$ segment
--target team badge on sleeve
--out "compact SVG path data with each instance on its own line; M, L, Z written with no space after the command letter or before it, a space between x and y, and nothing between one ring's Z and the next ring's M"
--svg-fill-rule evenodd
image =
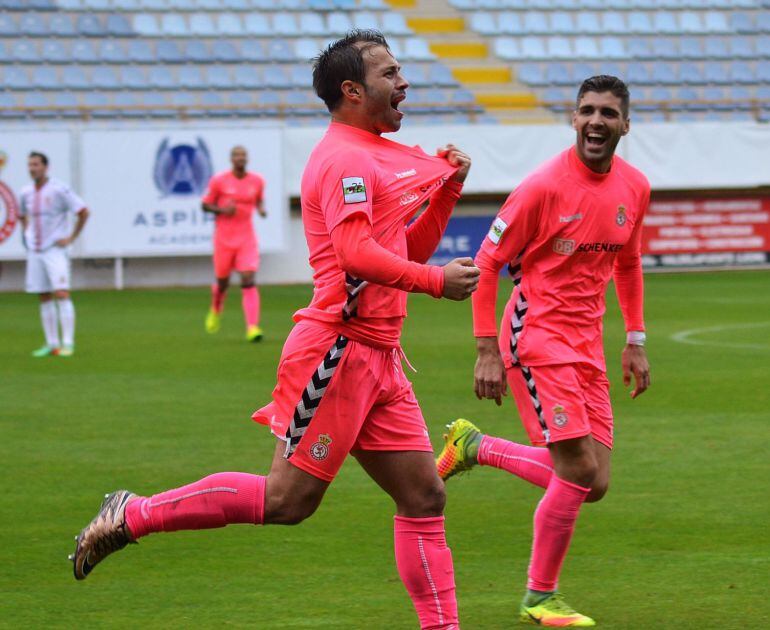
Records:
M365 202L367 199L366 190L364 180L362 177L346 177L342 179L342 185L345 204L351 204Z
M498 216L493 223L488 233L488 237L493 244L497 245L499 242L505 230L509 226Z

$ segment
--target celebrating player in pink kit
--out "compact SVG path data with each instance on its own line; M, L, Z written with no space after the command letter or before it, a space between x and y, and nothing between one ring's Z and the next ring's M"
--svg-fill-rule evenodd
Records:
M246 171L248 156L245 147L237 146L231 150L232 169L215 175L210 181L207 192L202 201L202 210L216 215L213 258L216 281L212 288L212 303L205 322L206 332L215 333L220 329L222 311L231 273L234 269L241 275L242 304L246 326L246 338L250 341L260 341L264 333L259 325L260 297L255 282L255 275L259 266L259 259L257 239L252 222L252 215L255 208L262 218L266 216L263 203L264 181L260 175Z
M521 606L521 621L547 626L592 627L595 621L570 609L557 591L557 581L582 502L600 500L608 488L613 422L602 342L602 321L607 283L613 276L627 331L627 344L621 356L625 385L633 374L637 383L631 397L639 396L649 386L649 367L644 349L643 284L640 250L642 221L649 202L650 188L645 176L614 154L619 139L629 132L629 93L624 83L613 76L588 78L579 89L573 123L577 136L576 144L536 170L511 194L495 220L475 260L482 273L473 301L474 330L478 353L474 376L476 396L501 401L508 382L533 447L485 435L465 419L450 424L445 448L436 461L443 479L478 464L500 468L546 489L534 515L534 535L527 593ZM499 271L507 264L515 286L502 321L498 343L495 316Z
M436 471L425 423L411 385L404 373L399 339L409 291L457 300L466 299L476 288L479 272L470 259L456 259L442 268L425 264L438 245L470 167L470 159L450 144L433 156L381 137L400 128L403 115L398 108L409 87L380 32L354 31L328 47L315 61L312 84L332 114L332 123L310 157L301 184L303 221L314 274L314 293L310 305L294 314L295 326L284 345L272 402L255 413L254 419L269 426L279 440L268 476L221 472L181 488L142 498L122 489L108 496L95 519L79 534L73 558L75 577L82 580L105 556L152 532L219 527L232 523L296 524L313 514L348 453L352 453L366 471L396 503L394 530L397 569L416 608L422 628L457 629L458 623L452 558L444 536L444 485ZM426 201L428 209L409 223Z

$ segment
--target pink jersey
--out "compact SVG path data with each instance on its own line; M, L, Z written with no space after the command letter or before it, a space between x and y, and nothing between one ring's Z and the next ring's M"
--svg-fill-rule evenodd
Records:
M512 192L495 220L476 257L476 263L482 272L478 291L473 296L474 334L478 337L496 336L495 305L499 270L508 263L515 287L506 309L501 335L501 348L506 365L542 366L584 362L605 370L602 339L602 318L605 311L605 292L613 271L627 330L644 330L642 307L643 289L640 248L642 221L649 202L650 186L643 174L616 156L608 173L600 175L582 164L574 147L563 152L530 175Z
M311 155L303 175L301 186L302 216L309 249L309 261L314 271L314 294L310 305L295 314L295 321L312 320L325 325L355 340L375 346L393 347L398 345L403 319L406 315L407 292L402 289L370 283L345 273L335 253L331 234L340 223L356 213L371 222L373 238L379 246L401 258L415 260L419 257L408 244L407 223L430 198L432 206L437 196L453 194L451 206L459 196L459 184L454 187L447 180L458 170L444 159L426 154L420 147L409 147L348 125L333 122Z
M258 203L263 199L264 181L262 177L255 173L247 172L243 178L238 178L230 171L224 171L211 178L206 195L202 198L203 203L212 204L223 208L234 204L236 211L233 216L216 215L215 244L221 244L230 247L235 247L239 245L245 240L254 238L254 230L252 222L252 215Z

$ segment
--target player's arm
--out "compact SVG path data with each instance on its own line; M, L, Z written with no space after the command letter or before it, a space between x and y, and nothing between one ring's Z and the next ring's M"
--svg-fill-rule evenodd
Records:
M536 187L525 184L511 194L493 223L478 252L475 262L480 271L479 286L472 298L473 328L477 349L477 358L474 370L474 390L478 399L488 398L495 400L498 405L502 404L502 397L506 392L505 368L499 348L497 336L497 317L496 313L499 273L504 265L518 256L536 235L541 205L540 194Z
M428 208L407 228L407 243L409 260L424 263L431 257L436 250L445 231L450 217L461 195L462 187L471 166L471 161L469 156L450 144L437 150L437 155L445 158L450 164L458 169L450 180L438 190L431 195Z
M205 212L217 215L233 216L236 211L235 205L232 203L226 206L222 206L218 205L220 194L219 177L215 177L210 180L208 189L202 200L201 209Z
M82 199L68 188L63 191L65 202L70 210L75 212L76 217L75 225L72 232L69 237L64 238L57 241L56 245L60 247L66 247L72 244L77 238L81 232L87 221L89 216L89 211Z
M614 267L614 281L619 303L625 324L627 339L621 358L624 386L630 386L632 374L635 381L635 387L630 396L635 398L643 393L650 385L650 369L644 346L646 337L643 313L644 286L641 253L642 222L649 203L649 187L642 203L641 212L628 243L617 256Z
M465 300L475 290L478 278L478 272L470 258L455 259L443 267L422 264L405 259L379 245L372 236L372 227L369 219L364 213L356 213L347 217L332 230L331 239L340 268L355 277L369 282L410 292L426 293L436 298L443 297L455 300Z
M266 218L267 214L265 209L264 207L264 203L263 199L260 198L256 205L256 209L258 214L263 218Z

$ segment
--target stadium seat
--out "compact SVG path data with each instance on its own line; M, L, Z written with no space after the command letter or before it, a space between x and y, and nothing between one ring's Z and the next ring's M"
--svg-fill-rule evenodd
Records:
M424 39L412 37L408 37L404 43L403 56L407 59L421 61L430 61L436 58L429 48L428 44Z
M753 39L746 37L735 37L735 36L729 39L729 45L730 55L735 58L748 59L754 59L756 56L756 52L753 45Z
M547 34L551 32L549 27L547 15L542 12L529 11L524 14L523 24L525 32L532 34Z
M736 108L740 110L751 110L753 98L749 89L744 86L732 86L729 94L731 102L731 108Z
M550 32L562 35L573 35L575 28L572 15L569 13L561 11L551 13L550 18Z
M71 49L71 56L73 60L79 63L98 63L100 60L95 47L92 41L82 39L74 42Z
M543 70L539 64L531 63L518 65L517 79L525 84L538 86L547 85L547 81Z
M295 40L294 45L294 58L301 61L308 61L316 56L320 51L320 47L314 40L305 38ZM399 56L393 45L397 40L391 42L391 50L396 57L399 58Z
M117 111L121 117L128 118L134 118L143 117L147 114L140 108L141 103L139 94L132 92L117 92L113 98L113 104L119 108Z
M32 83L36 89L58 89L60 84L55 68L48 66L37 66L33 69L32 76Z
M19 25L18 29L21 34L28 36L39 37L47 35L49 31L48 26L40 14L33 12L28 12L21 16L18 23Z
M701 59L705 56L703 51L702 42L699 38L693 37L684 37L680 39L680 54L683 58L692 59Z
M129 89L147 89L149 86L144 70L134 66L123 66L119 68L120 84Z
M600 56L609 59L617 60L622 59L629 59L629 54L625 47L625 40L620 38L612 37L604 37L600 39Z
M185 60L185 61L197 63L211 63L214 59L207 44L201 40L193 39L187 41L182 44L182 54Z
M577 59L596 59L600 57L600 54L596 39L591 37L579 37L575 39L574 46L574 54Z
M722 40L717 38L707 38L705 41L705 56L709 58L720 59L726 59L731 56L726 43Z
M724 65L717 62L708 62L704 64L704 78L707 83L716 84L726 84L730 82Z
M683 83L695 85L701 84L704 82L702 73L699 66L691 62L680 63L679 69L680 73L680 79Z
M17 62L28 63L40 62L41 59L35 44L31 41L25 39L23 40L14 40L11 49L11 56L13 60Z
M433 63L428 66L427 79L430 84L441 86L454 86L458 84L451 71L448 67L440 63Z
M680 88L676 94L676 102L671 104L671 109L677 111L704 111L708 109L708 105L702 102L703 98L697 90L690 87Z
M597 71L592 74L603 74L621 77L625 76L625 68L615 62L608 60L603 60L599 62ZM573 77L573 82L580 83L591 74L581 71L580 79L576 81ZM577 67L577 69L581 69L579 64L575 64L573 67L573 73Z
M271 60L277 62L293 62L296 58L296 54L293 46L288 40L284 39L275 38L268 43L268 55Z
M80 115L79 107L80 107L77 97L72 92L65 92L57 91L52 94L51 105L57 108L57 116L71 118Z
M679 80L678 73L678 65L662 62L655 62L652 66L650 75L653 82L656 83L668 85L676 84Z
M573 79L566 65L562 63L557 63L553 62L547 64L545 77L548 84L555 85L572 85Z
M231 63L241 61L242 58L240 53L232 41L219 39L212 44L212 54L216 61L220 62Z
M76 66L65 66L62 70L61 81L60 85L66 89L87 89L90 85L90 81L83 68Z
M0 65L3 65L11 63L12 57L4 42L0 40ZM45 59L45 47L42 55Z
M245 30L248 34L260 36L272 36L272 29L267 19L263 14L257 13L250 13L246 15L244 26Z
M168 0L138 0L140 5L143 10L154 11L162 11L167 10L171 7L168 6Z
M265 68L263 76L264 86L271 88L291 88L291 78L287 70L283 66L271 65Z
M56 112L50 108L51 106L49 95L41 92L28 92L23 95L23 102L24 106L33 110L33 117L37 119L40 118L49 118L56 117Z
M242 64L234 66L233 71L234 85L240 88L253 89L257 89L263 87L263 82L259 69L251 65Z
M128 20L123 15L117 14L109 14L106 19L105 27L108 34L115 37L125 37L135 35Z
M402 73L406 80L410 83L412 87L417 87L429 85L429 80L427 79L425 67L420 64L409 64L403 67Z
M9 14L4 13L0 13L0 36L15 36L19 34L19 30L16 22L13 17Z
M680 13L679 18L680 29L682 33L695 34L699 34L704 32L704 26L699 13L690 11L687 11Z
M730 12L730 30L733 32L743 34L753 34L757 32L757 29L751 16L746 13L738 12Z
M368 11L361 11L353 14L353 24L354 28L363 29L382 29L376 14Z
M181 88L196 90L205 88L206 84L201 67L193 65L183 66L179 68L177 78L177 83Z
M342 35L353 28L352 22L347 14L336 12L332 12L327 17L327 30L329 35L336 36Z
M108 40L106 39L99 42L96 56L99 62L106 63L120 64L121 63L128 63L129 60L126 52L122 44L113 40Z
M650 74L646 66L640 63L630 63L627 69L626 75L629 84L634 85L646 85L651 83Z
M710 11L705 14L704 23L704 28L707 33L728 33L731 31L724 13L714 11ZM770 15L766 13L763 15ZM763 14L760 14L760 19L761 17Z
M636 38L633 38L628 41L628 52L631 59L644 60L652 59L657 57L648 40Z
M108 33L99 16L92 14L84 14L77 17L77 29L79 34L90 37L103 37L109 34Z
M267 61L268 57L263 44L260 40L250 38L241 42L241 57L244 61L263 62Z
M173 109L169 107L165 94L160 92L143 92L140 98L140 102L143 107L144 116L161 119L174 117L178 115Z
M176 41L163 39L157 42L156 47L156 56L158 60L167 63L181 63L185 61L185 58L181 50L179 45Z
M222 13L217 18L217 30L219 35L234 36L240 36L245 34L244 26L239 15L232 13Z
M602 15L602 31L607 34L626 34L629 30L623 14L618 12L607 12Z
M524 27L519 13L509 11L505 11L498 14L497 27L502 34L519 35L525 35Z
M298 31L291 33L295 35L298 33L303 36L319 36L327 34L327 28L321 15L317 13L303 12L299 14L299 18Z
M676 18L676 14L668 11L656 11L653 16L653 28L656 33L665 34L680 34L681 31Z
M656 31L647 13L644 13L635 11L628 14L628 29L630 33L639 34L654 34Z
M169 104L173 107L187 115L195 116L201 113L199 108L197 99L195 94L185 91L174 91L169 94Z
M76 32L73 22L69 15L63 14L53 14L49 21L49 28L51 35L55 36L66 37L74 36ZM2 32L2 15L0 15L0 35Z
M555 36L547 38L546 43L547 53L547 57L551 59L562 59L566 60L571 59L574 55L570 42L567 38Z
M413 34L411 30L408 26L403 16L399 13L390 12L384 14L382 20L382 30L390 36L395 35L399 35L404 36Z
M656 38L653 44L657 59L658 58L675 60L681 57L678 44L678 38Z
M474 31L483 35L494 35L502 33L494 14L485 12L478 12L470 15L470 28Z
M91 76L91 85L100 89L120 89L120 84L113 68L106 66L95 67Z
M746 61L731 61L729 68L729 75L733 82L739 84L753 84L756 82L754 73L752 68Z
M148 14L136 14L133 19L133 30L139 34L149 36L159 36L163 34L154 15Z
M542 38L533 36L523 37L521 41L521 47L522 57L526 59L546 59L547 55L544 42Z
M188 25L183 15L178 13L166 13L161 16L161 25L160 27L165 36L170 37L184 37L189 34Z
M273 14L272 23L274 33L286 36L296 35L298 31L298 26L294 15L287 12L281 12Z
M208 117L219 117L232 115L224 106L224 100L222 96L219 92L206 91L201 93L200 98L200 103Z
M232 84L231 76L227 66L219 64L220 65L210 65L205 68L205 80L210 87L228 89Z
M294 64L290 69L292 87L308 89L312 86L312 68L307 64Z
M148 82L151 87L159 89L175 89L178 85L177 80L169 67L157 65L150 68L148 74Z
M510 37L499 37L495 39L494 46L495 54L502 59L507 60L517 60L521 58L521 52L518 44L518 40Z
M758 57L770 58L770 36L761 36L756 39L756 49Z
M127 54L131 62L146 63L155 61L155 53L147 40L130 40L127 45Z

